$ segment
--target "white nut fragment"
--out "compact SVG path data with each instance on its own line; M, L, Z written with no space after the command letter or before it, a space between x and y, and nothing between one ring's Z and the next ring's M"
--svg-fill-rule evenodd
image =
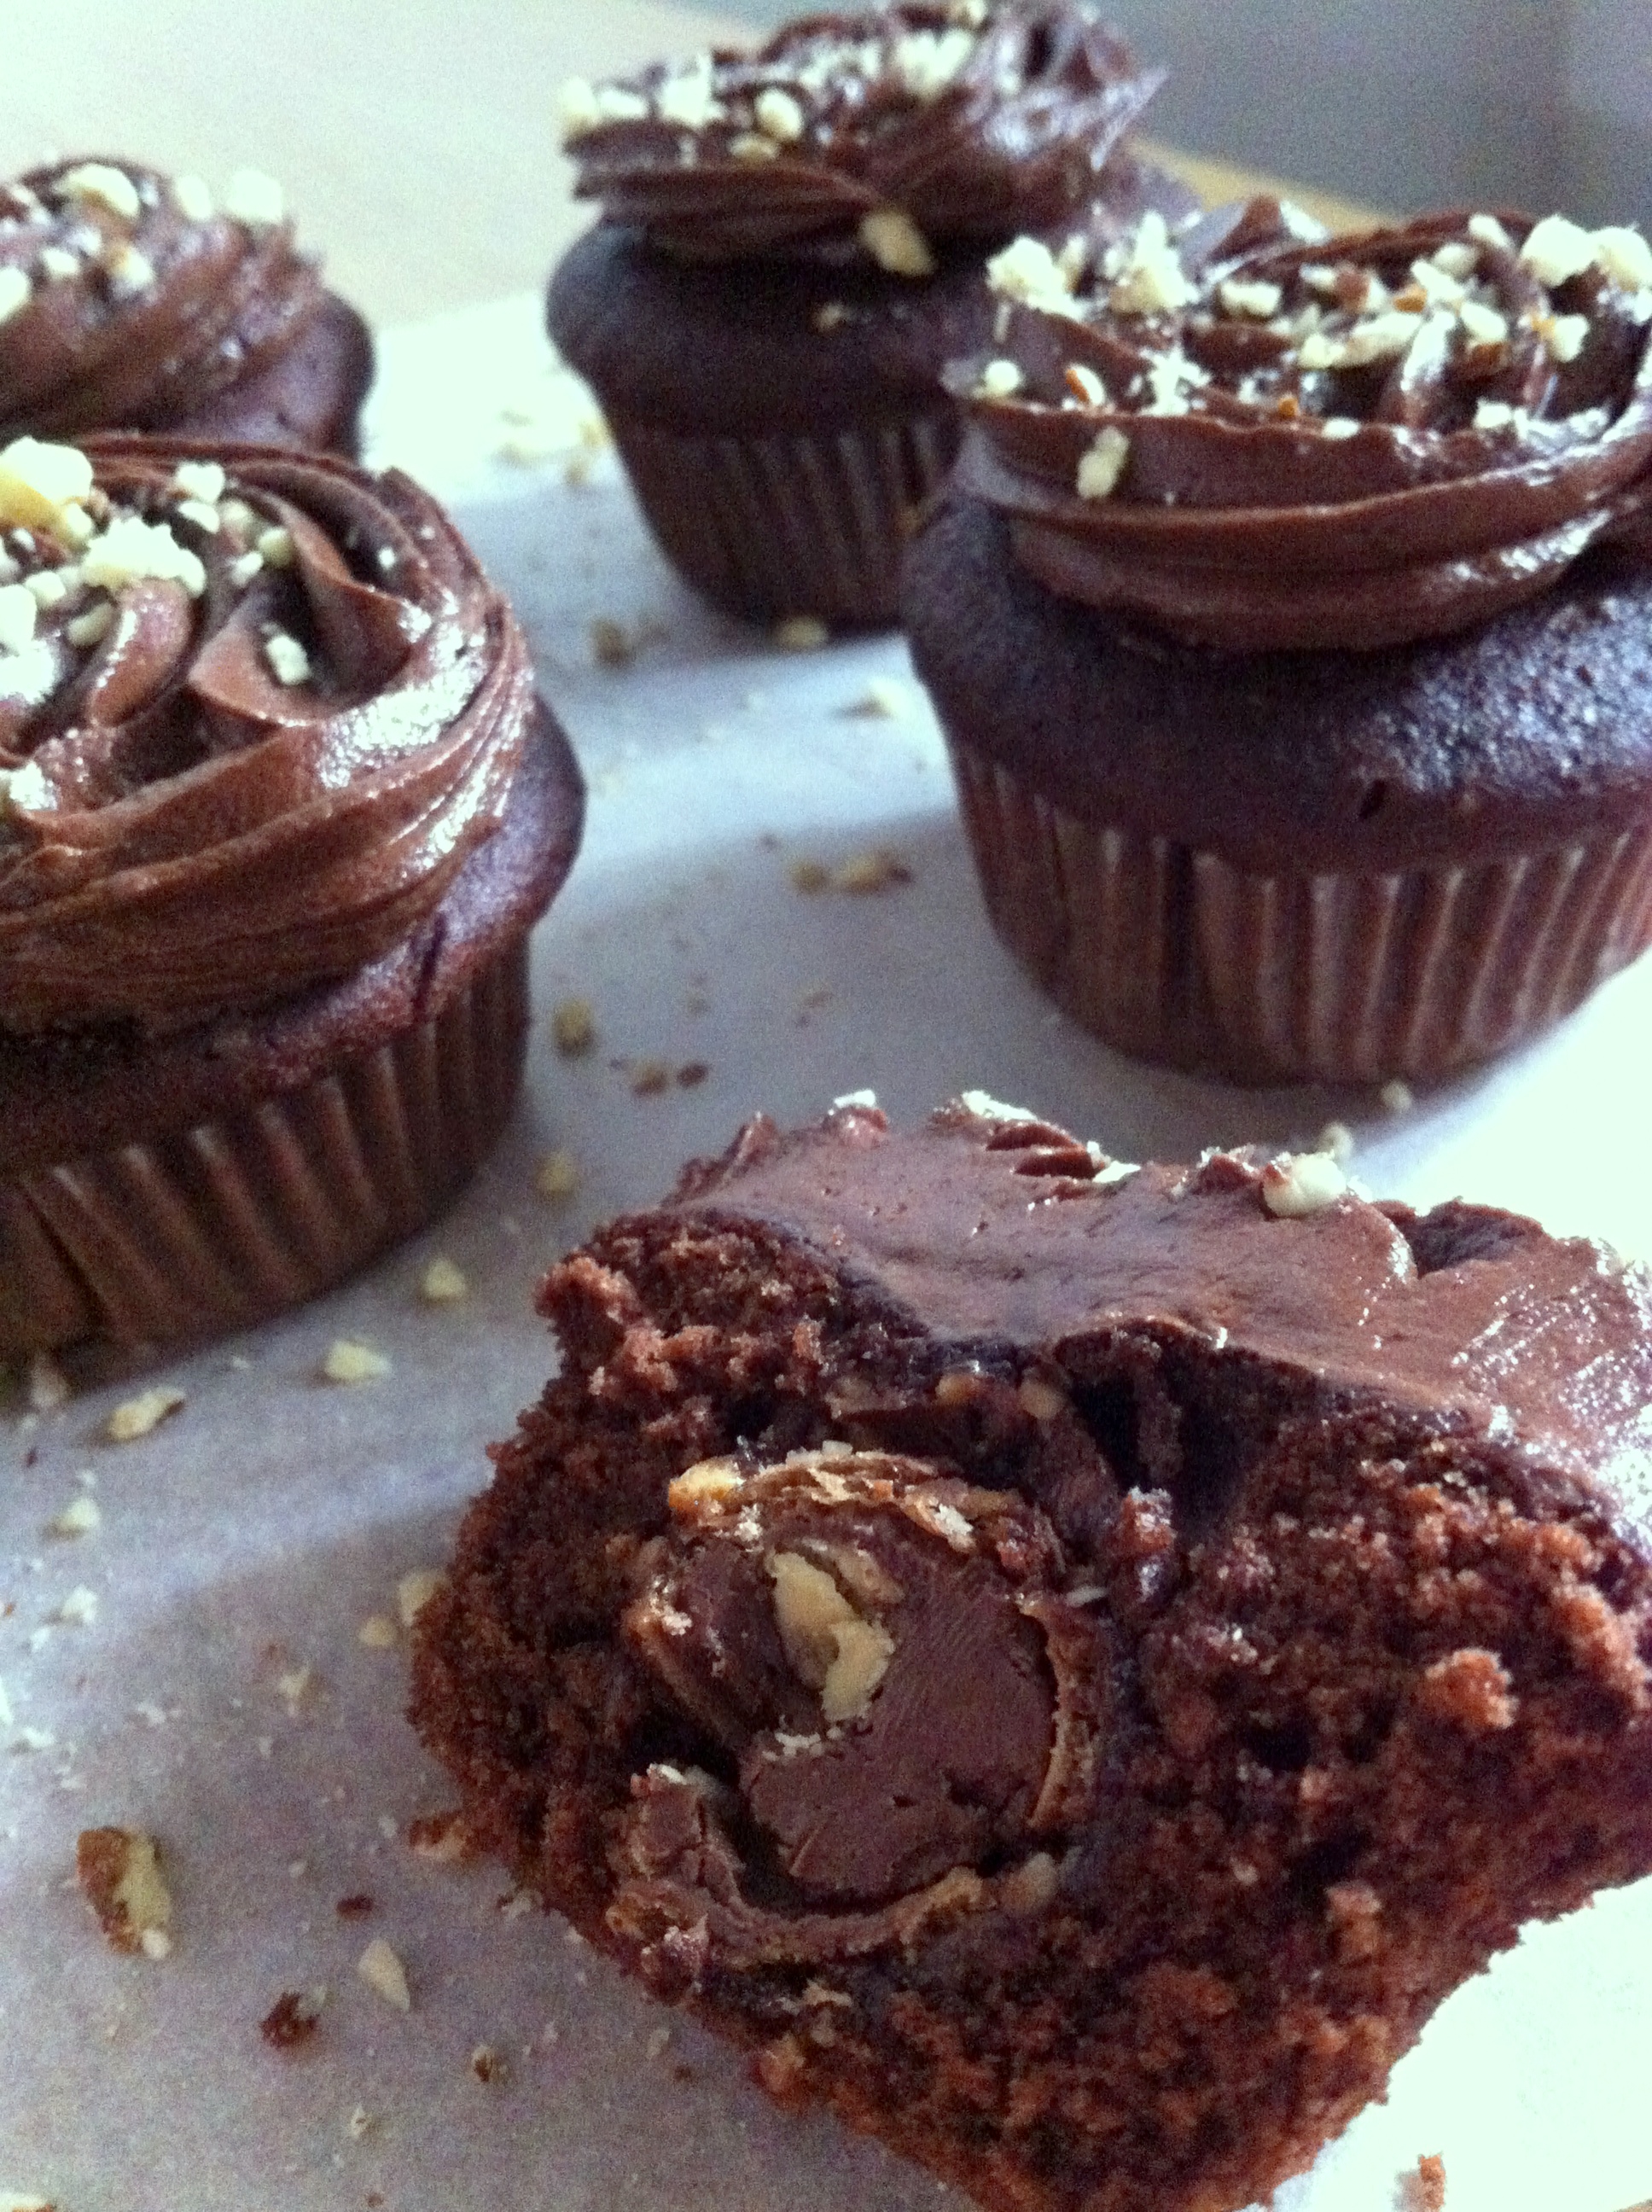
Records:
M89 162L78 165L58 178L52 189L58 198L86 201L101 204L115 216L127 222L137 222L142 210L137 185L125 172L109 164Z
M1588 318L1582 314L1540 317L1537 327L1546 350L1558 364L1564 365L1577 359L1588 338L1590 326Z
M312 666L308 653L300 641L286 632L276 629L264 640L263 653L277 683L284 688L295 688L307 684L312 676Z
M1068 263L1057 258L1043 241L1023 234L987 261L987 273L989 287L1005 300L1044 312L1077 318L1079 313L1073 298L1077 273Z
M758 94L752 111L759 130L769 139L781 144L793 144L802 138L806 125L804 109L794 97L778 87L768 87Z
M1177 312L1191 304L1197 293L1171 240L1163 213L1151 208L1141 218L1124 258L1123 266L1109 293L1108 304L1114 313L1133 316Z
M92 490L94 477L91 460L79 448L25 436L13 441L0 452L0 527L19 526L58 531L70 509L83 510L80 506Z
M358 1628L356 1641L362 1648L374 1650L384 1650L394 1649L398 1640L396 1625L386 1614L374 1613L364 1619Z
M75 280L82 272L83 263L76 253L60 246L51 245L42 247L39 256L39 270L48 283L54 283Z
M1057 1384L1035 1374L1028 1374L1022 1378L1017 1389L1021 1406L1033 1419L1042 1425L1053 1421L1067 1408L1069 1401L1066 1394Z
M405 1969L399 1956L385 1939L377 1936L367 1945L356 1962L356 1973L363 1982L387 2003L403 2013L410 2012L412 2001Z
M99 1608L98 1593L84 1584L72 1589L59 1604L54 1617L57 1622L64 1626L89 1627L95 1625Z
M0 586L0 653L22 653L33 639L39 607L34 595L24 582Z
M1484 246L1506 251L1513 251L1513 240L1498 218L1488 213L1481 212L1472 215L1466 227L1469 238Z
M170 1954L173 1901L161 1868L158 1847L153 1837L143 1832L112 1826L82 1832L76 1841L76 1879L110 1943L118 1951L161 1960Z
M1625 226L1608 226L1593 232L1591 240L1595 264L1610 281L1626 290L1652 289L1652 246L1639 231Z
M421 1278L420 1296L427 1304L439 1304L459 1302L465 1298L469 1291L468 1279L456 1263L445 1256L438 1256L428 1263Z
M1074 483L1079 498L1101 501L1112 494L1120 481L1129 458L1130 441L1115 425L1105 426L1080 459Z
M1015 361L1006 358L996 358L985 362L978 376L975 390L982 397L1001 399L1010 398L1021 389L1024 381L1023 371Z
M766 1564L774 1583L774 1617L788 1660L799 1679L820 1692L823 1715L829 1725L859 1717L866 1710L894 1653L894 1640L882 1624L862 1618L828 1573L796 1553L776 1553Z
M15 265L0 266L0 325L9 321L27 306L33 295L33 283L26 270Z
M400 1577L397 1588L398 1613L404 1630L411 1630L422 1610L446 1584L446 1576L443 1570L428 1568L411 1571Z
M1065 369L1064 379L1071 392L1085 404L1093 407L1105 406L1108 398L1106 388L1102 378L1086 364L1071 362Z
M108 1418L106 1432L110 1442L126 1443L144 1437L185 1404L185 1393L173 1386L155 1386L117 1406Z
M203 179L196 174L185 173L172 179L171 189L174 203L186 219L193 222L203 223L211 221L215 212L215 202L210 188Z
M1237 318L1250 318L1265 321L1278 313L1283 299L1282 287L1272 282L1227 279L1218 285L1218 295L1221 306L1229 315Z
M114 627L118 618L116 606L106 599L65 623L64 633L66 641L78 649L88 649L101 642Z
M1346 1193L1350 1186L1343 1170L1327 1152L1308 1152L1297 1154L1281 1153L1262 1169L1261 1189L1264 1204L1271 1213L1281 1218L1303 1218L1327 1209Z
M977 38L970 29L959 26L942 31L929 30L914 32L896 39L890 52L890 65L897 82L911 97L925 104L934 100L955 82L977 50Z
M214 506L223 497L227 483L226 472L218 463L204 460L186 460L177 465L171 480L170 489L180 498Z
M157 275L151 259L129 240L118 240L110 243L99 256L100 263L107 276L112 292L118 298L137 297L153 287Z
M1553 289L1584 271L1594 260L1595 246L1588 233L1570 219L1557 214L1546 217L1535 225L1520 250L1519 259L1546 288Z
M276 569L292 566L295 558L296 548L290 531L282 526L276 526L264 530L256 538L254 547L265 565Z
M253 230L274 228L283 222L285 216L284 192L279 181L263 171L244 167L233 173L224 194L224 211L234 220Z
M166 525L149 523L135 514L118 514L86 547L80 563L84 581L90 586L116 592L137 580L178 581L191 599L202 596L205 588L205 569L198 555L182 545Z
M1458 310L1459 319L1466 333L1476 344L1496 345L1504 343L1508 337L1507 319L1501 313L1479 301L1466 299Z
M95 1533L101 1527L102 1515L95 1498L84 1492L72 1500L50 1523L50 1533L59 1539L72 1540Z
M342 1384L354 1384L382 1379L392 1371L392 1363L386 1356L365 1345L349 1340L336 1340L321 1362L320 1373L325 1380Z
M891 273L912 278L923 278L933 274L936 264L929 245L914 220L903 209L890 207L873 210L862 217L857 230L861 245L879 266Z
M714 94L712 59L709 54L703 54L686 70L661 82L655 94L655 106L661 119L690 131L699 131L724 118L726 111Z

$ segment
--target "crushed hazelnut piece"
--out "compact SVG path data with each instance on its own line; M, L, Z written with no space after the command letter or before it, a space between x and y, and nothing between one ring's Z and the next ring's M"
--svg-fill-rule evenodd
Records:
M313 672L309 654L301 641L284 631L276 630L263 641L263 653L277 683L284 688L295 688L308 683Z
M0 452L0 526L59 531L70 510L84 513L82 504L93 489L93 472L91 460L78 448L25 436L14 440Z
M737 135L730 143L729 153L734 160L749 162L769 161L778 158L780 148L775 140L760 133L744 132Z
M805 111L794 97L778 87L769 87L759 93L753 105L753 113L759 130L768 137L782 144L793 144L803 137L805 126Z
M738 1462L729 1456L698 1462L668 1484L668 1508L676 1515L690 1515L702 1503L718 1503L736 1492L744 1486Z
M254 546L265 565L274 568L284 568L293 565L296 556L296 549L290 530L278 525L262 529L254 542Z
M155 269L148 256L129 240L112 241L100 254L100 262L108 277L112 292L118 297L134 297L152 288L155 281Z
M1403 2176L1400 2201L1404 2212L1446 2212L1446 2175L1443 2159L1437 2154L1419 2155L1415 2170ZM1631 2212L1647 2212L1644 2206L1631 2208Z
M50 1523L50 1534L60 1539L72 1539L93 1534L101 1527L101 1513L95 1499L83 1492L71 1501Z
M76 1842L76 1879L106 1936L116 1950L161 1960L171 1950L172 1899L160 1868L158 1848L154 1838L143 1832L110 1826L81 1832Z
M355 1964L358 1977L385 2002L403 2013L410 2012L412 2002L405 1970L398 1955L385 1939L377 1936L368 1944Z
M125 1443L143 1438L186 1403L185 1393L174 1386L155 1386L117 1406L107 1419L106 1433L111 1442Z
M203 223L211 221L215 212L215 204L210 188L204 179L197 175L187 173L173 178L171 185L172 196L180 212L191 222Z
M64 636L69 643L79 649L88 649L100 644L115 627L118 613L112 602L105 600L73 617L64 624Z
M890 207L872 210L861 218L857 230L861 245L875 262L890 273L914 278L924 278L933 274L936 264L928 243L910 216L902 209Z
M986 268L989 287L1004 301L1035 307L1042 313L1078 316L1073 296L1078 271L1059 259L1042 241L1023 234L989 259Z
M1105 405L1107 402L1106 388L1100 376L1085 364L1070 362L1064 369L1064 380L1072 396L1085 405L1095 407Z
M896 854L882 847L853 857L838 866L832 873L831 888L853 896L875 896L892 888L910 884L914 880L911 867Z
M421 1277L420 1295L426 1303L438 1304L458 1302L466 1297L470 1286L465 1273L450 1259L439 1255L428 1263Z
M1356 1148L1356 1141L1353 1132L1343 1122L1333 1120L1326 1124L1320 1133L1315 1149L1317 1153L1328 1156L1339 1165L1351 1158Z
M1594 247L1589 234L1570 220L1556 213L1537 222L1520 249L1519 260L1546 289L1552 290L1588 269L1594 258Z
M179 464L173 471L170 489L182 499L214 506L223 497L227 481L225 471L218 463L202 460L189 460Z
M33 285L27 271L13 265L0 269L0 325L9 321L27 306L33 295Z
M552 1201L561 1200L573 1194L579 1186L580 1172L573 1154L566 1149L559 1149L544 1157L536 1171L535 1186L539 1195Z
M597 1040L597 1030L592 1003L586 998L573 998L560 1002L553 1011L551 1020L552 1035L557 1051L565 1056L576 1058L592 1050Z
M49 1414L61 1410L70 1401L72 1395L70 1384L59 1366L48 1352L38 1352L31 1355L27 1370L27 1394L30 1411L39 1414Z
M829 1726L856 1718L865 1712L885 1674L895 1648L893 1638L881 1623L864 1618L853 1607L829 1573L796 1553L776 1553L765 1563L774 1584L774 1618L787 1658L798 1677L819 1692L823 1716Z
M1076 489L1080 498L1097 501L1109 496L1118 484L1128 460L1130 447L1128 437L1114 425L1105 426L1080 459L1076 477Z
M1132 316L1176 312L1190 304L1197 294L1170 240L1163 214L1151 208L1142 216L1127 250L1121 275L1112 287L1108 304L1115 313Z
M72 1589L59 1604L53 1618L60 1625L89 1627L95 1625L99 1607L98 1593L82 1584Z
M1595 264L1613 283L1630 291L1652 289L1652 246L1637 229L1623 226L1608 226L1593 232L1591 240Z
M381 1379L392 1372L392 1363L386 1356L359 1342L341 1339L335 1340L321 1363L320 1374L325 1380L342 1384L355 1384Z
M92 200L126 222L137 222L141 213L141 204L136 183L125 171L106 163L86 162L71 168L57 179L53 190L59 199Z
M446 1577L443 1570L428 1568L411 1571L400 1577L397 1586L397 1600L398 1617L404 1630L410 1630L423 1608L446 1583Z
M1261 1189L1264 1206L1276 1217L1286 1219L1301 1218L1323 1211L1346 1193L1347 1181L1338 1164L1325 1152L1306 1152L1296 1154L1284 1153L1269 1162L1262 1170Z
M1010 358L990 359L983 365L977 380L975 390L980 396L1001 399L1010 398L1021 389L1024 382L1023 372L1017 362Z
M397 1626L387 1615L376 1613L365 1618L357 1630L357 1644L366 1649L381 1650L394 1648L398 1640Z
M821 649L829 642L830 634L827 624L817 617L805 615L787 617L777 623L773 632L773 641L779 649L788 652L805 652Z

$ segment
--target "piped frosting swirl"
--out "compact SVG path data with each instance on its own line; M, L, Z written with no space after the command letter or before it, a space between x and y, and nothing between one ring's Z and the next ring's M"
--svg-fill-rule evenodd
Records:
M1565 220L1449 213L1333 240L1268 199L1194 220L1175 234L1151 210L1124 240L1078 237L1060 253L1025 237L998 256L988 274L1001 296L994 351L951 372L971 417L957 481L1011 517L1017 559L1058 593L1147 623L1183 641L1234 650L1382 647L1454 632L1542 592L1594 544L1652 544L1652 250L1636 230L1584 230Z
M1140 71L1122 41L1072 0L954 0L799 18L754 52L709 52L683 69L659 65L623 82L564 87L562 120L582 196L599 200L608 220L642 227L653 241L685 258L711 259L817 250L834 242L908 277L931 273L931 242L999 240L1058 222L1089 196L1108 158L1157 88L1162 73Z
M0 1026L24 1031L129 1020L162 1029L270 1002L351 971L406 938L434 908L469 853L498 827L525 741L533 689L525 644L513 619L439 507L396 471L375 477L330 458L109 437L82 449L17 440L0 459Z
M200 415L225 392L253 383L307 332L327 299L315 264L299 253L277 181L257 171L240 170L219 196L201 178L168 176L134 163L98 158L40 167L0 188L0 442L21 432L57 439L112 428L162 428Z

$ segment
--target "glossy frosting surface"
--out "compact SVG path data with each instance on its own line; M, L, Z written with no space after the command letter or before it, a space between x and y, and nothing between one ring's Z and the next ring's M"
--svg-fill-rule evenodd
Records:
M131 1019L154 1029L181 1026L225 1009L254 1007L355 969L403 939L433 910L467 854L500 823L528 730L533 682L515 621L440 508L404 477L255 447L199 448L111 437L88 444L94 484L55 524L4 532L13 646L0 659L0 1023L24 1031Z
M958 0L797 19L756 52L718 52L683 70L659 65L623 84L569 88L564 122L581 195L599 200L609 220L642 227L653 242L693 259L839 248L896 267L905 246L909 276L926 275L926 241L996 240L1057 222L1088 196L1109 154L1150 98L1160 77L1140 70L1121 40L1072 0ZM874 227L892 216L897 226L892 246Z
M1063 596L1143 621L1181 641L1235 651L1383 647L1459 631L1542 592L1596 544L1652 551L1652 253L1638 233L1618 228L1588 234L1563 220L1449 213L1360 235L1329 239L1266 199L1168 229L1151 211L1126 240L1080 241L1063 255L1023 239L992 267L1001 303L995 350L953 373L971 417L958 482L1011 518L1017 558Z
M300 253L273 180L244 175L220 205L201 179L173 179L138 165L99 158L38 168L0 189L0 443L23 429L45 437L73 436L101 428L160 428L209 410L225 392L252 380L290 349L315 320L326 298L316 265Z

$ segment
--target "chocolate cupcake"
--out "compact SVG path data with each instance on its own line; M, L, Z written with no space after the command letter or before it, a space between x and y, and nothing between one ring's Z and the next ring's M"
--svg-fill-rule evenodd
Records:
M20 434L73 439L103 429L163 430L179 436L240 440L355 454L359 411L374 373L371 337L359 313L324 288L314 262L298 252L276 180L249 169L234 176L220 203L204 181L99 158L53 164L0 187L0 445Z
M1369 1205L1323 1155L1139 1169L978 1095L904 1134L859 1103L793 1137L755 1121L721 1162L689 1170L669 1204L615 1223L553 1271L542 1293L564 1361L466 1519L446 1588L419 1617L414 1718L459 1781L466 1826L604 1951L748 2049L775 2094L819 2100L1002 2212L1221 2212L1263 2201L1373 2097L1442 1998L1538 1918L1652 1870L1652 1574L1643 1409L1652 1382L1652 1294L1644 1271L1490 1206Z
M582 818L583 786L564 737L537 698L521 632L442 511L404 477L271 449L109 437L80 448L16 441L0 457L0 1358L98 1338L157 1344L252 1321L314 1294L428 1218L476 1166L509 1115L525 1055L528 933L571 865Z
M957 373L971 419L951 497L914 546L904 605L915 661L944 724L989 912L1005 942L1070 1013L1127 1052L1242 1080L1434 1079L1502 1051L1564 1014L1648 943L1652 918L1652 256L1637 232L1449 214L1361 236L1304 242L1262 201L1168 237L1151 216L1075 276L1027 240L996 264L1003 308L994 349Z
M1157 83L1075 0L960 0L799 19L754 53L708 53L683 70L657 67L625 83L567 88L563 112L580 194L600 200L604 218L561 263L549 292L550 334L597 392L647 517L665 553L688 580L720 606L756 618L805 614L852 624L894 620L902 536L957 451L957 412L939 384L946 360L987 341L992 310L980 279L986 255L1021 230L1054 231L1096 195L1125 216L1152 202L1185 213L1193 195L1117 149Z

